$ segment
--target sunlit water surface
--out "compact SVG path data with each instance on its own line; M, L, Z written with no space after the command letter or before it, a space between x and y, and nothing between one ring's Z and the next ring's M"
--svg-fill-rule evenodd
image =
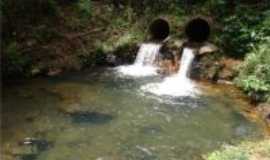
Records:
M238 110L245 104L229 95L234 91L229 88L218 89L218 87L202 87L202 92L213 94L202 94L198 97L181 97L157 96L140 90L141 86L151 82L162 82L162 77L132 78L117 77L112 70L100 69L95 71L64 75L59 77L33 80L29 82L20 82L12 87L5 87L3 91L2 138L3 155L5 159L38 160L202 160L201 156L225 144L233 144L245 139L255 140L261 137L262 130L259 124L247 120ZM32 145L23 144L26 137L34 138L38 141Z

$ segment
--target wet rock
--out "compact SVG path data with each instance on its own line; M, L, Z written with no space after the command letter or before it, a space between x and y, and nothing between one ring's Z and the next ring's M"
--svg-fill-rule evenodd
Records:
M169 59L166 59L159 62L160 69L158 71L159 74L166 75L170 75L176 73L178 69L176 68L178 68L177 64L174 63L173 60Z
M37 68L33 68L31 71L31 75L34 76L41 74L42 70L41 72L41 69Z
M118 60L116 55L112 54L108 54L107 56L106 54L106 62L110 65L116 66L118 64Z
M77 123L81 124L82 123L99 124L104 124L110 122L113 118L113 116L109 114L102 113L96 112L77 112L70 114L70 115L73 123Z
M226 80L230 81L234 79L237 74L236 68L241 62L241 61L230 58L223 58L218 62L222 67L222 68L218 75L219 79Z
M109 56L106 57L106 64L112 66L110 65L116 66L124 64L132 64L135 60L137 53L137 52L139 49L140 45L136 43L132 43L132 44L123 45L116 48L110 53L107 53Z
M218 79L227 80L232 80L235 76L235 71L224 67L223 68L219 73L218 77L220 78Z
M32 148L30 149L33 149L38 153L48 150L49 148L53 146L53 143L46 140L47 139L41 139L28 137L23 140L24 141L19 142L19 145L24 146L28 146Z
M212 55L214 54L208 54L204 56L198 56L195 60L193 64L193 66L191 72L191 78L201 80L208 80L216 82L219 78L219 73L222 69L223 68L222 64L221 64L217 61L215 56Z
M165 52L170 52L175 55L180 54L180 51L183 46L185 42L185 40L178 39L172 38L171 38L167 40L163 45L161 49L162 52L167 53Z
M230 83L237 75L236 67L241 63L241 61L232 59L230 58L222 58L218 54L206 54L198 56L196 58L194 62L192 71L191 72L191 77L195 79L206 80L210 80L216 82L223 82L227 83L228 82Z
M213 53L217 51L218 49L218 47L213 44L209 43L210 42L206 42L203 44L202 45L198 51L199 56L200 55L208 53Z
M58 68L52 68L51 70L50 68L47 74L49 76L55 76L60 74L64 71L62 69Z
M161 68L159 72L166 75L175 73L177 72L179 67L179 63L178 63L181 53L181 49L184 43L184 41L183 40L170 38L163 44L160 50L160 54L161 53L158 58L158 64L160 67Z
M12 151L12 155L18 159L21 160L34 160L38 158L39 154L45 151L46 151L52 147L53 147L53 143L45 139L39 138L27 137L17 143L19 144L17 145L12 148L17 150Z
M197 66L197 73L196 73L200 78L201 79L206 79L210 80L217 79L219 70L221 69L222 64L218 64L215 56L206 54L207 53L213 53L218 51L218 49L215 45L208 42L200 43L191 43L186 40L174 39L169 39L162 47L160 53L161 51L161 56L159 59L159 63L161 70L162 68L161 73L170 74L177 72L180 67L179 60L181 56L183 48L188 46L197 49L196 53L197 55L196 61L198 62L195 68L196 69Z
M222 80L220 79L216 82L220 84L233 85L233 82L232 81Z
M260 104L257 108L257 109L259 113L263 119L267 124L267 125L270 129L270 104L268 103L264 103Z

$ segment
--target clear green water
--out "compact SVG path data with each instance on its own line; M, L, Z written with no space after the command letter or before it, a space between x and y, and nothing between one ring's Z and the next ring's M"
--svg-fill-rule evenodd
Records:
M2 125L2 144L4 159L41 160L202 160L201 156L225 144L232 144L244 139L256 139L261 137L262 129L257 123L249 121L237 111L243 105L230 96L231 89L213 90L209 88L203 92L212 92L212 95L203 95L197 98L185 98L171 99L167 97L156 97L152 95L142 94L139 89L142 84L160 80L160 77L132 79L121 78L106 70L78 73L54 78L38 79L28 82L21 82L17 85L10 87L4 87L3 92ZM21 145L25 137L32 137L42 141L34 145Z

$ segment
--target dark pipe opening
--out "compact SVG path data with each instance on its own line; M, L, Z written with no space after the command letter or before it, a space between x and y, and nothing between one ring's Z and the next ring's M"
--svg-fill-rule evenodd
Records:
M170 29L169 25L167 21L163 19L157 19L153 21L150 26L149 31L151 35L151 39L154 40L155 40L161 41L167 38L169 34L170 30Z
M196 18L188 22L185 28L185 32L187 36L189 41L194 42L202 42L206 41L209 37L210 33L210 27L209 23L205 20L201 18Z

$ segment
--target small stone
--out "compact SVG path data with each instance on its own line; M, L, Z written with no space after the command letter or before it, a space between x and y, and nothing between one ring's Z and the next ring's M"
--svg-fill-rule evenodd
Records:
M36 44L37 42L37 41L33 39L33 40L26 41L28 42L26 43L28 47L29 46L30 47Z
M54 76L59 75L62 71L62 69L58 69L60 68L56 69L50 69L48 73L46 74L49 76Z
M218 80L217 82L218 84L222 84L233 85L233 82L232 81L222 80Z
M117 64L117 57L113 54L108 54L106 57L106 61L110 64Z
M32 76L33 75L36 75L40 73L42 71L38 68L33 68L31 71Z

